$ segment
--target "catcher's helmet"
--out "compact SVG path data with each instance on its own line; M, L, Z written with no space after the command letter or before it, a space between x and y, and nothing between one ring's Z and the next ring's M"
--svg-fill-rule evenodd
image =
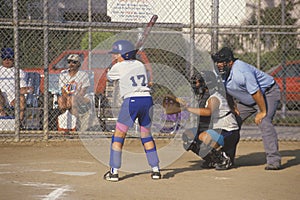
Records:
M112 46L112 51L109 52L112 54L121 54L121 55L125 60L134 59L136 54L136 51L134 46L130 41L126 40L119 40L115 42L114 42Z
M235 58L231 49L227 47L223 47L222 49L215 54L214 54L211 56L214 62L220 63L221 62L225 62L234 61L238 58Z
M193 88L196 87L196 81L199 81L200 85L200 86L204 84L205 84L205 80L203 78L200 73L196 72L196 73L192 75L191 80L192 81L190 81Z
M1 58L4 59L8 58L9 59L13 59L14 57L14 52L12 48L2 48L1 51Z
M202 71L200 72L202 77L204 78L206 87L210 90L214 89L218 89L219 82L217 78L217 76L214 72L210 71Z
M199 72L196 72L196 73L192 75L190 82L194 92L196 95L203 94L203 93L207 87L205 83L205 81Z

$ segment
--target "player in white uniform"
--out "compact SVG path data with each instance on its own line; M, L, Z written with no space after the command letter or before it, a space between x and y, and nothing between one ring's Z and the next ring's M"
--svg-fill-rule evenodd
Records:
M112 143L110 151L110 170L104 175L104 179L110 181L119 181L118 169L121 167L121 159L122 149L127 132L130 127L132 127L137 118L140 126L141 138L148 162L152 169L152 173L151 175L152 179L160 179L161 177L159 166L159 161L154 140L151 134L151 119L153 114L152 111L153 101L148 86L148 81L146 69L143 63L135 59L136 51L133 44L126 40L118 40L113 45L111 53L113 57L117 62L107 73L107 77L109 81L119 80L120 95L123 101L116 125L116 130L112 137Z

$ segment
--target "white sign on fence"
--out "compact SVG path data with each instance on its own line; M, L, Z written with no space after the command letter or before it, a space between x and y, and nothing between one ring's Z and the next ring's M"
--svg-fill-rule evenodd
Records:
M150 19L152 14L153 14L153 10L148 0L110 0L108 1L109 9L110 13L111 11L111 20L114 22L146 22Z

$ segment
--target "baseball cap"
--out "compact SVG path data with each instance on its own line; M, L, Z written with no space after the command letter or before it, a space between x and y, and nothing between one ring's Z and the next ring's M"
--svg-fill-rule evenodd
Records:
M8 58L9 59L13 59L14 57L14 52L12 48L2 48L1 51L1 58L4 59Z
M67 59L68 60L70 60L78 62L79 60L79 55L75 54L70 54Z
M234 57L232 50L228 47L224 47L220 50L215 54L211 56L213 57L212 58L214 62L225 62L234 61L238 59Z

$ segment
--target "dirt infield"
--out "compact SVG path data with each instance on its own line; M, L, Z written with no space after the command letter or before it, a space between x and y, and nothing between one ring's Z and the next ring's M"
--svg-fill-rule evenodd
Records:
M102 180L103 175L109 168L97 160L85 149L80 140L76 141L47 142L34 143L0 144L0 200L31 199L53 200L60 199L76 200L121 199L164 199L207 199L256 200L260 199L269 200L294 200L299 199L300 193L299 187L300 181L300 142L280 142L280 151L282 155L282 162L284 169L279 171L264 171L265 158L262 142L239 142L236 164L236 168L226 171L205 170L200 167L202 161L197 156L190 152L186 152L177 160L169 166L162 169L163 179L156 181L151 180L149 173L139 173L135 174L120 172L121 180L117 184ZM140 140L130 143L131 148L136 146L140 147ZM157 140L158 146L165 141Z

